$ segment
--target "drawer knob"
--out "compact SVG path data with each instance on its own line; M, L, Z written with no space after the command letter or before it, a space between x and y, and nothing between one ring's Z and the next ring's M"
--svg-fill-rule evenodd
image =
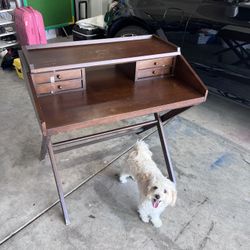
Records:
M60 74L58 74L56 75L57 79L61 79L61 78Z
M156 71L152 71L152 74L156 74Z
M157 65L157 62L154 62L154 65Z
M62 89L62 86L60 85L57 86L58 89Z

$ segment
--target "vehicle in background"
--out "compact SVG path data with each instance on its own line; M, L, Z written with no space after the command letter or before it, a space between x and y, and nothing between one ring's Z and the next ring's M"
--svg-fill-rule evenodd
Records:
M176 0L117 0L111 2L109 11L105 14L105 20L107 24L107 33L108 37L132 36L134 35L155 34L162 36L166 36L168 40L181 47L182 53L205 83L209 88L210 92L216 93L249 107L250 107L250 2L237 0Z

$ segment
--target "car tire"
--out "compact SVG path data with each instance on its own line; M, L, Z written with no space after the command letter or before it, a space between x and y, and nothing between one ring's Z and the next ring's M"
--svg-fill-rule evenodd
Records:
M132 26L127 26L119 30L115 35L115 37L127 37L141 35L146 35L150 33L145 29L139 26L130 25Z

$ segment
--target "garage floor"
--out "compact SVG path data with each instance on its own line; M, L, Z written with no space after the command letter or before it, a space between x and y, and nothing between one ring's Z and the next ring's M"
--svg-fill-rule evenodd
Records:
M119 184L116 175L126 163L127 150L137 140L137 136L127 136L58 155L58 160L65 193L72 191L81 183L87 182L67 196L66 200L72 224L65 227L59 203L55 205L57 198L57 193L48 158L40 163L38 159L40 147L40 133L33 109L26 90L24 82L18 79L14 72L3 72L1 69L0 74L0 157L0 249L151 249L250 249L250 187L249 183L250 177L250 110L225 101L217 97L210 96L205 104L195 107L175 118L165 126L177 179L178 198L176 206L167 208L162 217L164 226L157 230L150 224L145 224L140 221L136 213L137 195L136 185L132 180L125 184ZM165 168L157 134L150 130L145 139L154 153L154 158L164 173ZM75 134L85 134L112 126L105 126L75 132ZM87 181L89 176L93 175L103 169L96 177ZM131 121L124 121L119 124L127 124Z

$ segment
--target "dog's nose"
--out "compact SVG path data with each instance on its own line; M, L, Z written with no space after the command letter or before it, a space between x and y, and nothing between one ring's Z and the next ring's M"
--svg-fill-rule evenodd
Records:
M155 197L156 199L160 199L160 195L158 194L156 194Z

